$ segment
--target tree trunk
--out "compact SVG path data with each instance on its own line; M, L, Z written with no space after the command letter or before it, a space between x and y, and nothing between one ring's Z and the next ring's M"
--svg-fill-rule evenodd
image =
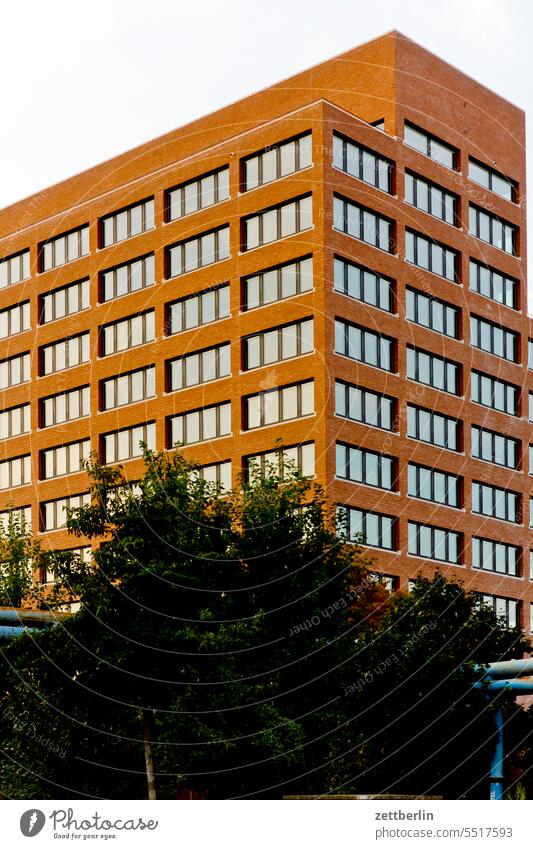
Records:
M149 800L157 800L156 791L153 754L154 720L154 716L152 711L143 708L142 713L144 737L144 749Z

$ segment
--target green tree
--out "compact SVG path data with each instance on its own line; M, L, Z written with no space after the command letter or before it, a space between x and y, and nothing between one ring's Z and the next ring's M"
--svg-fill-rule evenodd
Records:
M23 601L31 596L34 587L32 576L34 565L39 555L40 548L38 544L33 538L26 522L13 510L9 515L7 526L0 526L0 606L7 606L20 607Z

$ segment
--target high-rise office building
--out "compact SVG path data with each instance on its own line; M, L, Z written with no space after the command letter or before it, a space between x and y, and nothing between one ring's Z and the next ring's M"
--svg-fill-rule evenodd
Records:
M395 31L71 178L0 212L0 356L1 408L0 509L4 522L11 508L21 512L51 548L71 548L77 542L64 531L65 507L83 504L89 486L82 460L96 450L104 463L122 462L131 481L142 473L139 441L161 450L181 442L207 478L229 487L253 459L264 465L281 439L288 457L326 486L331 501L346 506L348 534L362 536L375 558L375 571L391 586L406 588L414 576L440 570L480 592L508 622L531 628L533 421L532 329L527 315L524 112Z

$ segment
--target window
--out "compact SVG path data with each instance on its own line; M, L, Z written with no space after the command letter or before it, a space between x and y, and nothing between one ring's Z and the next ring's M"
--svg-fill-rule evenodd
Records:
M529 499L529 507L530 519L529 524L530 528L533 528L533 499L531 496Z
M188 354L167 362L167 381L168 391L174 391L227 377L231 374L230 343L225 343L221 345Z
M283 387L279 387L252 395L244 399L245 405L245 429L249 430L314 414L314 382L311 380Z
M85 363L90 362L90 334L87 332L42 347L39 352L40 356L40 372L41 376L61 371Z
M472 370L471 377L471 393L472 401L481 405L495 409L513 416L518 415L518 408L519 392L518 387L488 375Z
M4 389L30 381L30 353L24 353L0 361L0 389Z
M410 521L408 521L408 555L456 564L461 563L461 538L459 533L449 530Z
M533 341L532 339L528 339L528 369L533 369Z
M106 325L100 328L100 356L106 356L145 344L155 340L155 310L152 309L142 313L128 317Z
M382 573L374 572L369 572L369 579L377 583L381 584L388 593L393 593L396 589L398 584L398 580L397 576L387 575Z
M393 222L386 218L354 202L335 196L334 201L334 218L333 227L337 230L387 252L393 252L394 247L393 234Z
M101 382L101 402L103 411L135 403L155 397L155 366L151 365L143 368L109 378Z
M421 292L408 287L406 291L406 316L408 320L439 333L454 338L459 338L459 309L437 298L426 295Z
M4 533L8 531L10 523L12 523L27 530L31 530L32 523L31 506L24 506L22 507L11 508L0 512L0 527L4 532Z
M231 461L224 461L197 467L193 471L193 476L205 481L213 486L218 492L226 492L232 489L232 472Z
M434 136L405 121L404 128L404 143L448 168L453 169L457 168L457 150Z
M155 422L148 422L112 432L104 435L101 439L103 459L103 463L116 463L142 456L143 452L142 443L146 444L147 448L152 451L156 451L156 429Z
M406 261L437 275L454 282L458 282L458 252L410 230L406 230L405 237L405 257Z
M472 537L472 568L514 576L518 576L518 570L520 549L516 546L478 537Z
M528 465L528 473L529 475L533 475L533 445L529 444L528 458L529 462Z
M338 508L338 519L340 535L345 536L348 541L359 543L363 545L390 550L395 550L395 521L393 517L361 509L346 506Z
M420 349L408 345L407 350L407 378L445 392L456 395L460 394L459 380L460 374L460 365L436 355L430 354Z
M89 386L85 386L57 394L40 400L40 411L41 427L47 427L90 415L90 391Z
M83 470L85 462L89 460L90 456L91 446L90 439L83 440L57 446L41 451L41 473L42 479L48 479L64 475L75 473Z
M390 431L397 430L395 419L395 400L391 397L377 393L368 389L345 383L341 381L335 381L335 414L367 425Z
M166 212L168 221L172 221L223 201L230 197L229 184L229 168L226 166L220 169L205 174L192 180L187 181L168 191L166 198Z
M231 434L231 402L222 403L179 414L168 419L168 433L169 443L168 447L172 448L178 443L185 445L206 441Z
M499 487L472 481L472 512L483 515L502 520L515 523L519 523L519 494Z
M80 258L89 254L89 226L86 225L55 237L47 241L43 242L39 245L40 271L43 272Z
M90 308L90 284L89 279L85 279L54 290L42 296L40 300L40 323L43 324L84 310Z
M101 219L101 246L106 247L118 242L125 240L154 228L154 199L150 198L109 215Z
M335 319L335 352L344 356L387 371L392 372L394 367L394 359L393 340L389 338L341 320Z
M0 289L17 283L30 277L30 250L25 250L16 254L0 259Z
M472 456L476 458L502 466L514 469L518 467L520 445L518 440L479 426L472 425Z
M155 284L155 276L154 255L150 254L142 258L122 264L104 272L101 277L101 300L105 302L148 287Z
M230 257L230 229L227 225L222 227L185 240L167 249L167 263L168 277L173 278Z
M244 159L242 163L243 167L243 191L249 190L281 178L289 174L299 171L312 165L312 134L309 132L294 139L269 147L258 153Z
M67 517L67 510L72 509L78 509L90 505L91 501L91 497L90 493L81 493L83 494L70 495L64 498L41 503L40 507L41 519L41 531L50 531L60 529L66 527Z
M490 244L499 249L511 254L516 255L517 251L517 228L513 225L500 219L491 213L489 213L478 207L470 204L469 211L469 233L477 238Z
M408 404L407 409L407 436L426 443L450 450L460 451L460 431L461 423L457 419L435 412Z
M497 617L504 620L507 627L512 628L517 627L518 623L518 610L519 602L515 600L506 598L483 594L480 597L483 604L491 608Z
M487 166L483 165L479 162L469 158L468 169L468 175L469 179L497 194L503 198L512 202L517 202L517 186L516 182Z
M306 443L297 446L285 447L249 456L245 460L245 467L248 479L260 479L271 476L278 477L282 480L296 472L300 473L303 477L313 477L315 473L315 448L314 443Z
M29 433L31 429L30 404L28 403L0 411L0 439L7 439L11 437L18 436L24 433Z
M313 224L312 213L312 195L307 195L301 198L281 204L276 207L264 210L257 214L245 218L243 222L243 250L249 250L311 228Z
M313 262L312 257L305 257L255 274L243 279L243 310L250 310L291 297L298 294L302 294L313 289Z
M355 177L386 192L390 193L392 188L392 175L393 163L380 155L362 147L356 143L335 133L333 133L333 166Z
M389 312L393 312L393 281L359 265L335 256L334 263L334 291Z
M357 447L340 443L336 443L336 477L362 484L388 490L394 490L396 486L396 462L395 458Z
M533 423L533 393L529 391L528 396L528 420Z
M413 173L405 172L405 201L417 208L452 225L456 225L457 211L457 196Z
M247 337L243 341L244 367L247 370L308 354L314 350L314 342L313 319L309 318L295 323L272 329Z
M0 490L4 490L13 488L31 483L31 455L27 455L6 460L0 462Z
M471 315L471 342L472 346L494 355L513 362L517 362L518 352L518 335L514 332L506 329L499 325Z
M90 546L81 547L63 550L57 550L50 551L51 557L47 562L46 566L41 567L39 580L41 584L53 584L56 580L56 571L57 565L56 556L63 554L75 555L81 563L90 563L92 558L92 550Z
M230 287L228 283L224 285L198 293L192 295L174 302L167 306L167 315L166 334L170 335L181 332L226 318L230 316Z
M4 339L30 329L30 301L25 301L0 311L0 339Z
M518 288L518 282L514 279L505 275L501 272L471 259L470 262L470 289L478 293L483 296L514 309L517 309L518 300L517 296Z
M421 499L456 508L461 507L461 497L460 488L461 478L455 475L409 462L408 467L408 496Z
M533 551L529 551L529 558L530 568L529 572L530 576L530 580L533 580Z

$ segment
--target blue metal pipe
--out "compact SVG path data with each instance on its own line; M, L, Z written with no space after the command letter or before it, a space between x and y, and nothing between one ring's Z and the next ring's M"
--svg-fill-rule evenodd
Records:
M22 627L12 626L0 626L0 640L5 640L10 639L13 637L19 636L24 633L29 632L35 633L37 631L41 631L41 629L33 628Z
M504 786L503 763L504 758L503 737L503 711L501 707L496 712L495 719L497 730L497 738L490 770L490 800L503 800L504 796Z
M485 670L485 675L491 678L513 678L530 675L533 675L533 658L514 660L490 663Z

